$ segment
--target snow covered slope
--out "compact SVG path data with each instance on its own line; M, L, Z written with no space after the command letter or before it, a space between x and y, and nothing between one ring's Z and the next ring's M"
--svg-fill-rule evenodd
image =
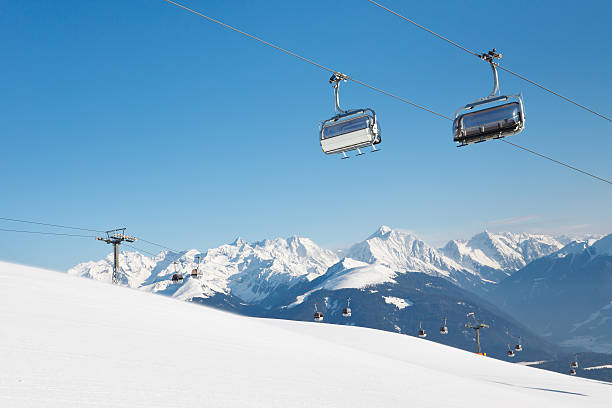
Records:
M249 318L138 291L62 274L0 262L0 353L2 360L0 371L0 406L13 408L30 407L283 407L393 407L409 405L424 407L474 407L474 395L486 404L493 404L497 407L608 407L612 396L610 384L577 378L495 360L413 337L356 327Z

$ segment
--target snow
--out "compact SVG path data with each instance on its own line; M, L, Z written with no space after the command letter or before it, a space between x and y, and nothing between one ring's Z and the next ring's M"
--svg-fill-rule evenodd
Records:
M198 297L207 298L217 293L234 295L244 302L258 302L263 300L278 287L284 285L290 287L305 280L310 281L325 273L330 266L338 262L338 257L331 251L319 247L309 239L294 236L286 239L280 238L249 243L238 237L233 243L210 249L204 253L194 249L178 253L163 251L155 257L150 258L136 252L122 251L120 255L120 274L122 284L134 288L140 288L146 291L156 292L186 300ZM96 262L87 262L78 265L68 271L70 275L85 276L96 280L109 281L112 271L112 253L106 259ZM203 275L197 280L184 280L189 288L180 288L176 285L172 285L171 278L175 272L188 276L197 265L196 255L202 256L199 268ZM175 269L174 260L179 262Z
M348 288L361 289L370 286L390 282L395 282L393 278L397 276L395 272L384 265L376 264L369 264L348 258L344 258L339 265L335 265L338 269L319 287L323 289L331 290L350 289Z
M413 305L413 302L407 299L397 298L399 297L386 296L382 296L384 300L387 304L392 304L396 306L400 310Z
M493 233L485 231L466 241L454 240L449 242L441 251L465 267L477 270L484 267L513 272L523 267L533 260L550 254L562 248L563 244L557 239L547 235L503 232Z
M612 369L612 365L600 365L602 366L585 367L584 370L591 370L608 369Z
M358 327L244 317L162 296L60 273L0 262L0 357L0 406L13 408L62 407L131 407L228 407L394 407L408 404L422 407L473 407L475 394L482 402L500 407L608 407L612 398L612 387L607 384L499 361L410 336Z

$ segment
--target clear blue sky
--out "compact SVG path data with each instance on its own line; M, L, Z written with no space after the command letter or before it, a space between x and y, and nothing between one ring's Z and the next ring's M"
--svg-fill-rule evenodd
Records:
M322 246L335 247L364 238L382 224L413 231L434 245L450 238L467 237L483 229L559 233L612 233L612 187L495 141L457 149L452 141L450 122L349 82L342 88L345 107L371 106L377 110L383 132L382 152L348 160L322 154L317 137L319 122L334 114L328 73L246 38L160 0L106 1L30 1L0 2L0 49L2 56L0 127L2 144L0 216L104 229L125 225L130 233L180 249L204 249L232 241L237 235L250 240L298 235L310 237ZM277 0L237 1L186 0L184 4L324 64L450 116L459 106L488 94L492 85L489 66L362 0L291 2ZM609 41L612 36L612 6L607 2L544 1L532 2L413 2L385 0L384 4L474 50L485 51L495 47L503 52L502 64L607 114L612 115ZM612 125L505 73L500 74L502 92L524 94L527 112L527 130L509 139L608 178L612 177ZM41 237L0 232L0 259L61 269L106 255L111 248L89 239ZM48 231L41 227L0 222L0 227ZM139 243L151 252L158 249Z

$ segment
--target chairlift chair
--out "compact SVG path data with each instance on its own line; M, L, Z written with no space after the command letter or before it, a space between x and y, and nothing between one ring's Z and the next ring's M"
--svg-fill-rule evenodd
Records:
M515 353L513 349L508 345L507 346L508 350L507 351L507 356L510 357L514 357L515 355Z
M315 311L314 316L313 316L315 321L323 321L324 315L323 317L323 313L318 311L317 309L317 305L315 302Z
M172 276L172 279L173 283L176 283L183 280L183 275L177 272L177 269L178 261L174 261L173 263L175 272Z
M494 88L490 95L457 109L453 126L454 141L458 143L458 147L465 146L469 144L482 142L492 139L497 139L520 133L525 127L524 103L521 95L500 95L498 75L494 58L502 58L500 54L494 49L487 53L483 53L481 58L489 62L493 72L494 82ZM495 106L474 110L488 104L496 104ZM461 114L462 110L469 112Z
M523 351L523 348L521 342L521 337L518 338L518 343L515 345L514 350L517 351Z
M572 368L572 369L569 370L569 375L574 376L576 375L576 370Z
M380 127L374 110L370 108L366 108L350 110L343 110L339 104L339 91L340 83L347 80L347 76L341 73L334 73L328 82L334 87L335 105L338 114L322 122L320 133L320 141L323 152L327 154L343 153L343 159L349 158L345 153L352 150L358 150L358 155L362 155L361 149L370 146L372 147L373 151L377 151L375 145L381 142L381 134Z
M425 338L427 335L426 330L423 329L420 321L419 324L418 337L423 338Z
M577 355L575 355L575 357L573 361L571 362L570 367L574 369L579 367L578 358L577 360Z
M447 335L449 331L448 330L447 324L447 320L448 319L444 318L443 324L440 328L440 334L445 335Z
M352 313L350 306L350 303L351 297L347 298L347 307L346 307L342 309L342 316L345 317L351 317Z
M193 278L200 277L202 276L202 272L199 269L200 263L200 259L201 259L200 255L196 255L195 258L197 261L197 265L195 269L192 269L191 274L191 275Z

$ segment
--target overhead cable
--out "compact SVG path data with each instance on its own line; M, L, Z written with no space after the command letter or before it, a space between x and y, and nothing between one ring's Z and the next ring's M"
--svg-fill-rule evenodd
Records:
M32 224L53 227L58 228L78 230L84 231L97 232L106 232L104 231L98 230L85 228L68 226L62 225L39 222L27 220L16 219L12 218L0 217L0 220L15 222Z
M260 38L194 10L172 0L163 0L166 2L172 4L201 17L262 43L320 68L329 72L335 73L339 72L322 65L310 59L306 58ZM386 91L369 84L356 79L348 75L343 75L346 79L408 104L448 120L454 120L450 117ZM598 180L610 183L608 180L599 177L570 165L557 160L552 159L547 156L513 143L508 142L509 144L543 158L545 158L573 170L578 171L583 174L593 177ZM442 36L424 27L373 1L369 0L372 3L389 11L452 44L480 58L480 54L477 54L458 44L453 42ZM162 245L150 243L168 249L173 250ZM500 66L500 67L508 72L513 73L507 70Z
M612 122L612 118L602 114L584 105L579 103L572 99L564 96L557 92L523 76L508 69L493 61L494 65L503 70L527 82L569 102L585 110L610 122ZM474 52L459 44L419 24L414 21L383 5L373 0L367 0L368 2L410 23L455 46L459 48L467 53L482 59L481 54Z

